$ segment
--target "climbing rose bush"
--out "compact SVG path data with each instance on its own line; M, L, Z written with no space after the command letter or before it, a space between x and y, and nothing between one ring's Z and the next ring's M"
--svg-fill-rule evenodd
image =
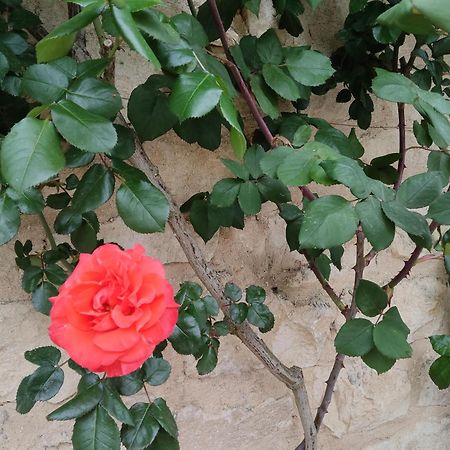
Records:
M175 303L173 289L166 279L163 266L160 262L145 255L143 247L137 243L133 249L123 251L117 245L107 244L98 248L91 254L81 254L78 265L60 289L58 295L50 299L53 305L50 316L49 334L54 343L65 349L73 360L83 367L95 372L105 372L108 377L115 377L128 374L139 368L150 356L158 344L170 336L178 319L178 305Z

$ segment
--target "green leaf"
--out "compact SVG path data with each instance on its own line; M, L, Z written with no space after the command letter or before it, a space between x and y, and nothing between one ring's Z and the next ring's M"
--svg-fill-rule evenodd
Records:
M268 115L271 119L275 119L280 116L280 112L278 108L278 101L276 96L272 90L268 87L261 76L252 74L250 77L250 83L251 89L257 100L259 105L264 113Z
M1 83L8 72L9 72L10 68L8 60L6 56L1 52L0 53L0 81Z
M133 395L139 392L143 387L143 371L139 369L127 375L119 377L114 377L108 380L114 390L116 390L121 394L119 395L129 396ZM132 422L134 423L134 418Z
M74 450L120 450L120 436L118 428L116 424L102 406L98 405L93 411L77 419L73 428L72 443Z
M308 125L301 125L297 130L294 135L293 138L292 143L295 147L299 147L302 146L308 142L312 134L312 130L310 126Z
M98 219L94 211L90 211L82 214L82 223L76 230L71 233L70 237L72 245L81 253L92 253L98 245L97 236L98 231L99 233L99 224Z
M69 234L75 231L82 223L82 215L78 212L69 207L62 209L56 218L54 225L55 231L59 234Z
M393 367L396 361L395 359L389 358L380 353L375 347L370 352L362 356L362 359L366 365L376 370L379 375L388 371Z
M217 5L222 22L226 31L231 25L234 17L238 11L242 6L242 0L216 0ZM219 31L213 20L211 20L211 13L207 1L200 6L198 10L197 18L203 27L208 36L209 41L211 42L219 38Z
M366 175L358 162L350 158L342 157L338 159L324 162L322 166L330 177L350 188L351 192L358 198L367 198L370 193L370 187L371 180Z
M415 236L418 236L424 239L427 247L431 246L431 235L426 221L424 217L418 213L409 211L407 208L397 201L392 201L388 202L382 202L381 204L383 211L389 219L406 232Z
M370 243L377 252L389 247L393 240L395 235L395 226L385 215L382 210L380 201L373 196L369 196L366 200L358 203L355 207L356 213L362 225L364 233Z
M323 175L323 181L329 180L328 184L333 183L333 180L327 177L326 173L321 166L322 162L329 159L331 160L336 159L340 156L337 151L326 145L318 142L312 142L306 144L302 149L291 154L284 158L278 167L277 172L278 177L282 182L288 186L302 186L307 184L320 174Z
M265 153L263 148L259 145L252 145L244 155L244 160L245 166L248 170L251 176L255 179L257 179L263 175L263 173L261 169L260 162Z
M442 187L441 180L441 175L437 172L427 172L410 177L401 184L397 192L396 199L405 206L412 209L424 207L429 205L438 197L441 192Z
M175 26L177 30L180 34L191 46L196 47L203 48L208 46L209 42L208 37L205 32L202 26L197 19L190 14L182 12L183 13L178 14L171 18L171 21Z
M163 231L169 215L169 205L165 196L147 180L130 178L125 180L117 192L116 197L116 203L118 211L125 224L133 230L142 233L150 233Z
M55 284L56 285L60 285L64 283L68 276L68 273L63 269L59 266L55 264L48 264L45 269L44 271L45 275L51 283Z
M217 364L218 360L217 349L212 345L208 345L206 350L196 364L196 368L199 375L205 375L213 371Z
M128 450L142 450L151 444L154 440L160 427L159 423L153 416L150 409L151 405L147 403L135 403L130 410L135 425L133 426L126 424L123 425L121 431L121 438L122 442Z
M411 357L412 349L410 345L408 344L403 321L395 319L393 315L385 315L384 319L375 326L373 336L374 342L376 347L380 353L389 358L396 359L407 358Z
M274 29L269 29L257 39L256 46L256 50L259 57L262 63L269 64L278 65L282 63L283 59L283 49L276 33Z
M285 203L291 201L291 195L289 189L279 180L274 179L267 176L264 176L259 179L257 183L257 187L262 197L262 201L271 201L275 203L280 204Z
M55 410L47 416L47 420L68 420L78 418L83 416L96 408L102 398L103 390L103 386L98 382L80 391L76 396Z
M201 340L201 331L198 323L193 316L185 312L180 312L177 324L174 329L172 335L168 338L176 352L182 354L191 354L195 352Z
M261 287L252 285L246 288L246 299L247 303L253 304L254 303L264 303L264 302L266 298L266 294L265 290Z
M10 241L17 233L19 229L20 225L20 216L19 211L16 205L10 197L4 192L0 194L0 246Z
M302 248L331 248L343 244L352 238L356 231L358 220L353 206L346 200L339 196L324 196L308 204L304 211L303 223L300 230L299 241Z
M341 328L337 334L335 340L336 352L350 356L362 356L370 352L374 346L373 335L374 326L369 320L357 318L347 321Z
M48 180L57 174L64 166L64 157L62 153L58 136L52 123L48 121L43 121L31 118L25 118L15 125L7 136L4 138L1 149L1 166L2 174L7 183L19 192L22 192L31 187Z
M167 433L164 430L160 429L154 441L146 450L181 450L179 445L178 440L172 437Z
M162 135L172 128L178 121L176 115L170 110L168 97L158 89L169 83L165 77L158 75L152 75L145 83L137 87L132 93L128 105L128 116L138 135L142 141L152 140Z
M123 402L120 396L116 390L105 384L103 395L101 400L100 405L105 409L114 417L121 422L131 425L135 425L133 419L128 409Z
M64 56L71 50L76 37L77 32L92 22L98 17L104 7L104 2L101 0L97 0L88 5L78 14L58 26L43 39L37 43L36 48L37 58L38 62L44 62L54 60Z
M115 87L104 81L93 78L84 78L71 85L67 92L66 98L86 110L109 119L115 117L116 115L122 107L122 103L120 95Z
M272 64L264 64L262 73L265 81L275 92L285 99L293 101L298 99L300 97L300 93L298 87L296 83L290 76L285 73L285 71L276 65Z
M37 64L29 67L26 71L22 80L21 87L23 93L43 104L48 104L58 100L64 93L69 83L68 77L61 71L57 68L47 64Z
M236 161L227 159L221 159L222 163L236 176L242 180L246 181L248 180L250 175L248 169L244 166L240 164Z
M370 317L374 317L378 315L387 307L388 299L386 292L379 286L377 284L367 280L362 279L359 284L356 293L356 304L363 314Z
M224 118L229 124L231 126L230 137L232 146L237 157L240 158L244 155L247 147L247 141L241 127L239 120L238 113L230 98L224 94L222 94L219 104L221 112Z
M57 365L61 358L61 351L55 347L49 346L45 346L43 347L39 347L29 351L26 351L24 354L25 359L30 362L39 366L49 366L53 367Z
M58 290L55 286L48 282L45 281L35 289L32 294L32 304L36 311L46 315L49 315L52 305L49 301L49 298L58 295Z
M294 149L290 147L285 146L281 146L274 149L264 154L260 162L260 166L264 174L268 175L268 176L273 178L277 176L278 167L282 164L286 157L294 153Z
M422 14L431 22L437 27L442 29L447 32L450 32L450 13L448 9L448 3L444 0L413 0L412 3L413 7L412 12L414 14Z
M436 335L429 338L431 343L434 350L435 351L442 356L446 356L450 357L450 336L444 335Z
M41 366L32 374L23 379L18 388L16 396L16 411L21 414L25 414L29 412L37 401L46 401L54 397L59 392L64 380L64 374L61 368L50 366Z
M151 415L155 418L160 425L168 434L174 438L178 438L178 431L176 423L174 418L164 399L160 398L156 398L153 402L150 407L150 411Z
M266 305L258 302L253 302L248 309L247 320L253 325L257 327L266 332L273 328L274 324L274 317L272 313Z
M414 4L418 0L411 1L413 0L404 0L394 6L386 11L378 17L377 22L387 27L396 27L405 32L426 35L434 32L434 28L431 22L423 15L417 9Z
M435 221L440 224L446 224L444 225L450 224L450 191L442 194L430 205L427 216Z
M135 140L133 130L124 126L115 124L114 126L117 132L118 140L116 146L112 149L110 153L111 157L123 160L129 159L133 155L135 151Z
M90 164L94 160L95 156L94 154L80 150L72 146L71 146L65 155L66 161L66 167L71 168L76 168L85 166Z
M442 180L442 186L446 186L448 184L450 177L450 156L443 152L430 152L427 162L427 167L428 171L436 171L440 173Z
M216 316L219 314L220 310L219 305L217 301L213 296L207 295L202 300L205 306L206 313L210 316Z
M25 267L22 279L22 287L26 293L30 293L36 289L41 282L43 276L43 272L42 268L37 266L30 265Z
M293 48L295 47L287 49L286 65L293 78L300 83L306 86L318 86L322 84L332 76L334 72L330 59L318 52L302 48Z
M100 164L95 164L83 175L72 198L72 206L73 210L79 213L84 213L88 211L95 210L110 199L114 190L114 177L111 171Z
M180 286L179 290L175 296L175 300L176 300L178 304L182 305L186 302L188 303L192 301L200 299L203 291L202 287L198 284L193 282L183 282Z
M432 139L440 146L444 147L450 145L450 124L446 116L438 111L428 103L421 100L418 100L414 105L419 112L426 118L428 119L431 124L428 126L428 130Z
M429 372L430 377L440 390L448 388L450 385L450 357L446 356L442 356L436 360L431 366Z
M144 363L143 367L145 374L144 380L148 383L153 386L157 386L161 385L166 382L170 375L171 371L171 366L169 362L162 358L151 357Z
M240 190L242 181L234 178L227 178L220 181L214 185L211 195L211 203L219 207L229 207L235 202Z
M156 69L160 69L160 63L152 50L140 32L129 10L125 7L121 9L113 5L111 8L115 24L126 42L133 49L153 64Z
M117 142L117 134L111 122L107 119L92 113L84 109L72 102L67 100L62 100L51 107L53 122L58 130L69 143L82 150L93 152L108 152L113 149Z
M26 214L36 214L40 212L44 209L45 203L44 199L42 195L41 191L35 188L30 188L21 193L18 192L11 188L8 188L6 192L9 197L15 202L21 213Z
M257 187L254 182L249 181L240 184L240 186L238 198L239 204L244 214L249 215L254 215L259 213L261 209L261 197L259 191Z
M372 86L372 91L379 98L393 102L412 104L416 100L418 89L414 83L403 75L399 73L390 72L383 69L376 69L377 75L373 81Z
M235 303L231 304L229 311L229 314L231 319L234 323L239 324L243 323L247 316L248 312L248 305L245 305L247 304L240 302L242 303Z
M341 131L327 124L326 126L320 126L320 127L315 137L315 141L325 144L338 152L344 156L355 159L356 158L360 158L364 153L364 149L356 137L356 135L353 128L348 137Z
M149 10L141 11L133 15L134 20L139 29L146 34L160 41L171 44L175 44L180 42L180 36L170 22L168 17L164 14L156 10L147 9Z
M261 0L244 0L244 5L246 9L247 9L257 16L259 15L260 7Z
M309 5L310 3L311 8L315 9L319 6L322 1L323 0L308 0Z
M213 109L217 104L222 94L222 90L219 86L214 76L208 73L200 72L180 75L174 85L170 98L170 106L181 122L192 117L197 118L203 116Z
M242 291L239 286L231 282L227 282L225 286L224 293L225 297L233 302L237 302L238 301L242 298Z

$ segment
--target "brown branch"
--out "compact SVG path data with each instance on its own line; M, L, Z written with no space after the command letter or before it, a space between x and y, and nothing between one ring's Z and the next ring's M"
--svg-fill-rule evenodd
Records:
M320 270L314 260L308 256L304 251L302 253L308 261L309 267L312 271L323 288L333 302L339 309L343 313L346 311L347 307L342 301L339 295L337 294L329 283L322 274Z
M170 204L170 216L168 222L195 273L208 291L217 299L229 325L230 332L238 337L275 377L284 383L294 393L305 435L310 444L307 448L312 450L316 448L316 432L312 417L302 371L296 367L288 368L275 356L265 343L253 330L247 323L236 325L231 322L228 315L229 303L223 294L224 282L221 275L210 267L197 243L193 237L191 229L177 206L172 200L167 188L159 176L157 168L149 159L140 141L136 138L137 151L129 160L133 165L143 171L152 183L164 193ZM129 127L122 114L119 114L119 123Z
M328 411L337 382L341 371L344 366L345 355L338 353L335 358L335 361L326 384L327 385L321 402L317 410L314 422L318 432ZM366 266L366 260L364 254L364 248L365 236L360 225L358 227L356 234L356 263L354 267L355 274L351 305L346 316L346 321L352 320L355 316L357 311L356 302L356 293L360 282L363 277L364 270ZM305 440L295 449L298 450L305 450Z
M242 95L265 138L271 147L275 147L277 143L264 120L256 101L252 93L248 87L239 69L233 60L228 43L225 29L217 5L216 0L208 0L208 5L214 22L219 32L220 38L228 64L227 64L237 84ZM295 386L286 384L293 392L301 421L307 450L313 450L317 448L317 442L316 429L313 420L307 392L304 382L302 372L300 368L296 368L297 373L301 376ZM303 191L310 192L306 186ZM311 191L311 196L314 196Z
M420 255L424 248L423 246L418 245L412 253L410 257L404 264L403 268L399 272L384 288L392 289L396 287L401 281L407 277L416 263ZM434 220L430 225L429 229L432 234L437 228L438 224Z

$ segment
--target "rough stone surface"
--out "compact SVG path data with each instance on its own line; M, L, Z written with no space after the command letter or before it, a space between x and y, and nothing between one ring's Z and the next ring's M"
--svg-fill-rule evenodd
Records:
M356 359L347 359L320 436L320 448L324 450L358 449L373 450L446 450L450 444L450 397L448 392L438 391L426 373L435 356L427 340L428 335L450 332L450 303L446 276L438 260L417 266L410 277L396 290L394 300L409 326L414 350L413 358L399 362L389 373L379 376ZM173 365L172 376L164 386L150 389L152 397L164 396L177 417L182 450L291 450L300 442L301 433L293 399L284 386L274 379L235 337L223 339L218 367L210 376L197 376L193 359L167 351L167 357ZM244 231L222 230L204 249L207 259L242 285L259 284L269 292L268 302L277 317L276 327L267 336L267 343L285 363L303 366L313 408L319 404L334 357L333 338L343 320L319 286L299 255L290 253L284 240L284 226L272 206L266 205L258 216L248 220ZM24 450L70 450L71 422L48 423L44 417L55 405L71 395L77 379L68 372L64 390L48 405L38 405L26 416L20 416L14 409L15 391L21 379L33 369L22 357L24 351L50 342L46 335L47 319L32 310L29 297L20 289L20 274L13 264L13 245L0 247L0 337L2 356L0 363L0 448ZM222 149L213 153L183 142L173 133L146 145L149 156L158 166L177 202L185 202L190 192L208 189L226 173L219 158L232 156L225 134ZM169 279L176 285L183 280L195 279L183 253L170 231L155 236L140 236L129 231L119 219L113 204L108 204L99 211L103 236L126 247L140 241L151 254L165 262ZM308 10L303 19L305 31L301 41L329 53L337 44L333 37L345 18L346 10L338 0L327 0L315 14ZM358 133L367 151L367 160L397 147L396 114L394 107L384 103L377 106L372 129ZM390 250L381 253L365 273L367 278L383 283L400 267L413 248L406 235L399 234ZM145 62L122 51L117 67L118 84L125 102L136 84L146 79L152 70ZM348 132L351 126L345 106L336 105L332 94L315 98L310 109L311 114L328 120ZM231 38L246 25L253 34L262 34L272 23L271 1L263 0L260 18L249 15L236 22ZM337 291L348 299L353 277L354 246L350 242L342 273L333 272L331 280ZM61 2L43 0L29 3L42 16L49 29L64 16ZM45 243L39 224L32 218L25 216L20 234L22 239L32 236L37 246ZM426 155L414 150L408 156L408 176L423 168ZM167 1L168 9L179 10L185 2ZM408 143L415 143L409 130Z

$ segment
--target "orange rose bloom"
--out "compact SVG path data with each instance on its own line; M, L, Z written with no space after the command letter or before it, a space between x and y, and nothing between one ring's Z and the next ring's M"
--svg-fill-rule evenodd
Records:
M104 372L111 377L126 375L139 368L151 355L158 344L171 335L178 318L178 306L174 300L173 289L166 279L163 266L160 262L145 255L143 247L138 244L132 249L123 251L116 245L108 244L98 248L91 254L81 254L79 262L76 268L59 290L59 295L50 299L53 304L50 315L49 335L53 342L67 351L70 357L81 366L95 372Z

